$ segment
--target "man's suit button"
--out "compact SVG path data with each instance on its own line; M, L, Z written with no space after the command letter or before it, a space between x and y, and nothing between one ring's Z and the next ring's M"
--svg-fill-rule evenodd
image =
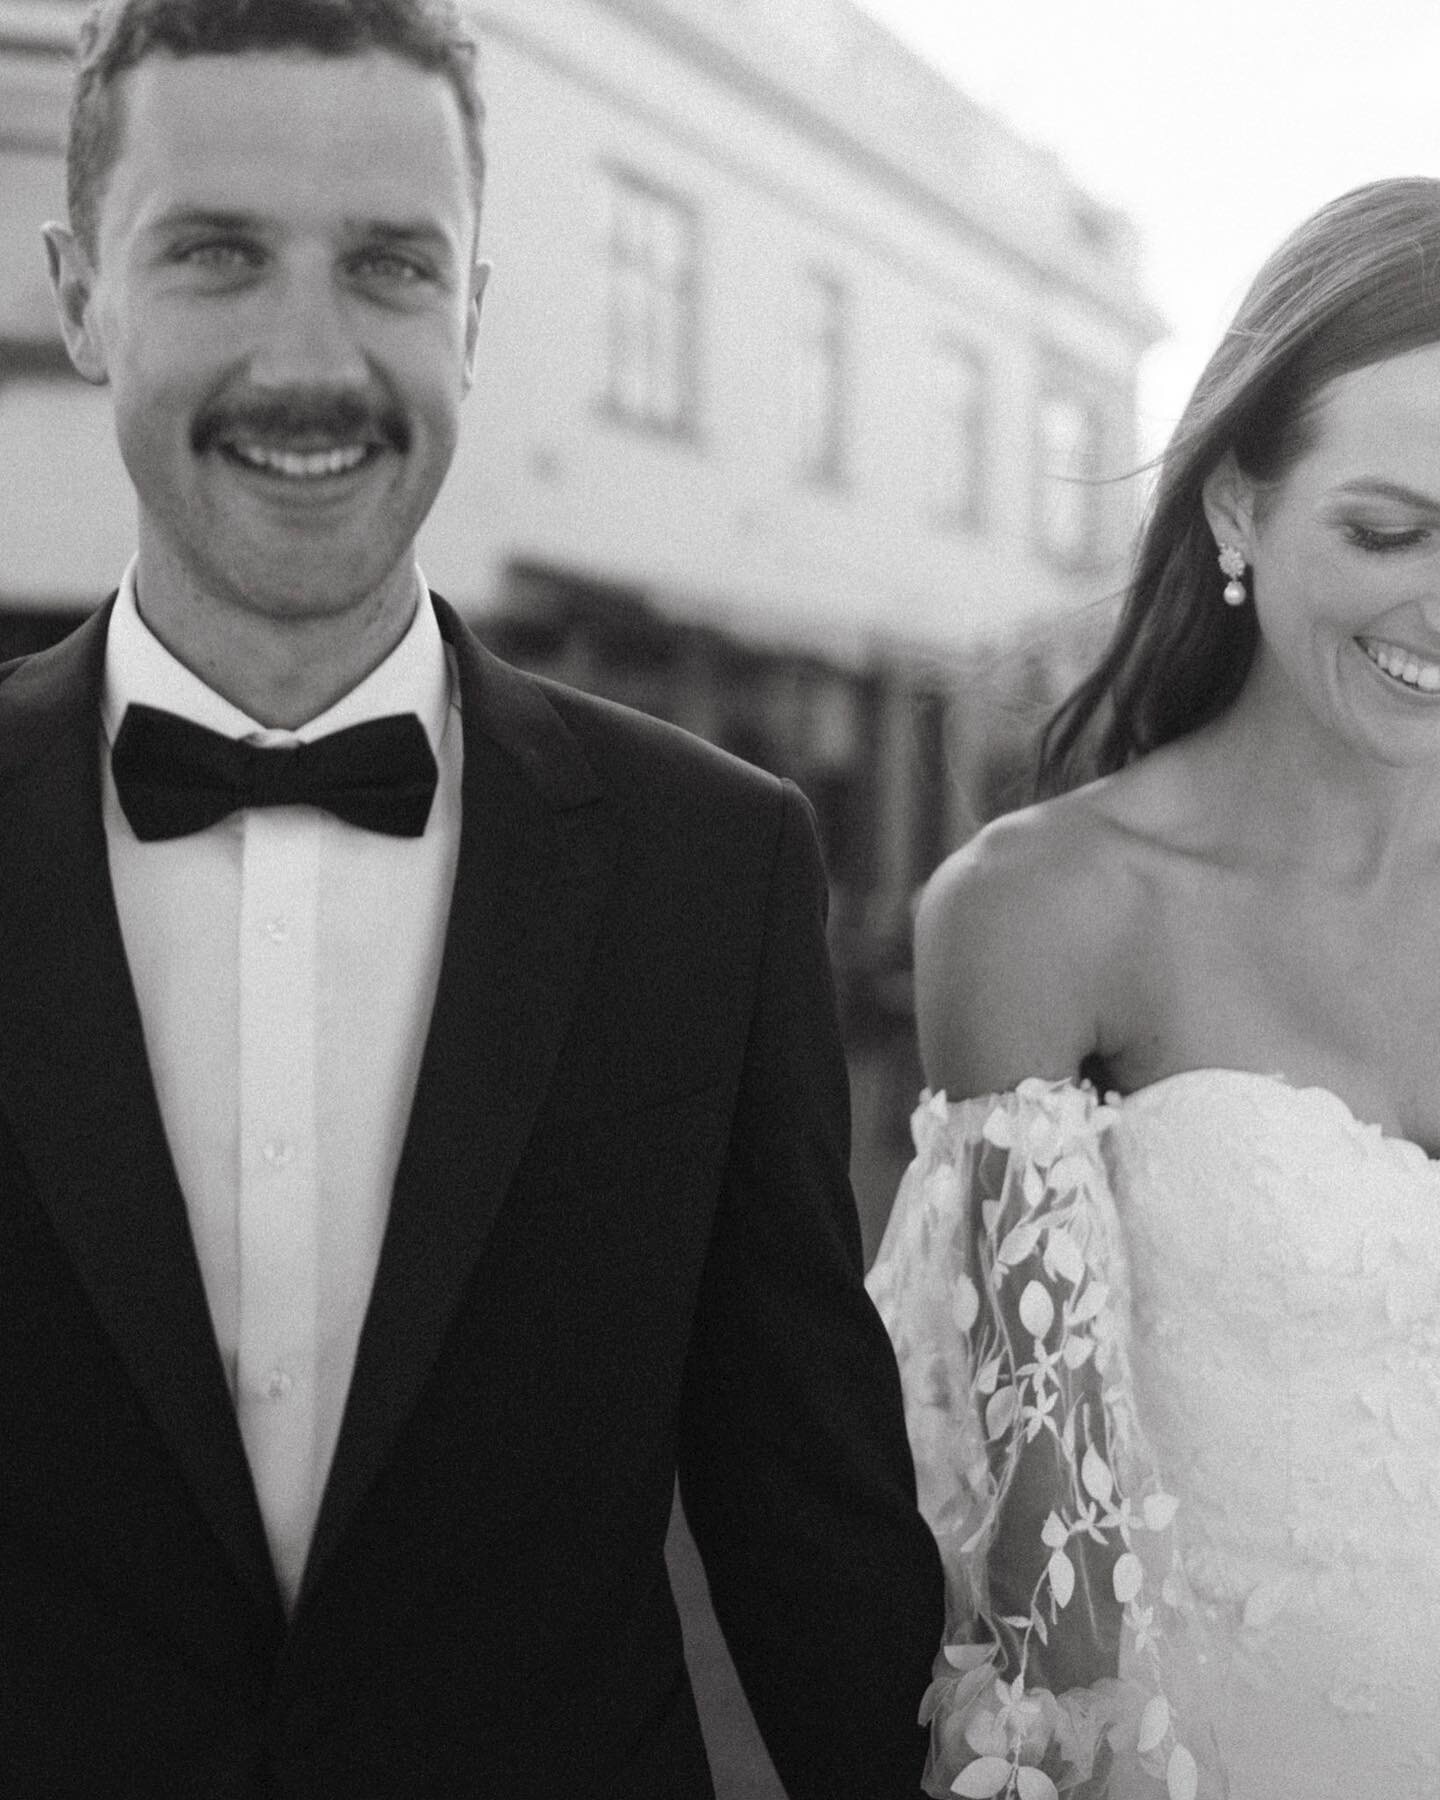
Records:
M282 1368L276 1368L265 1377L264 1391L267 1398L273 1401L281 1401L287 1399L293 1390L294 1384L293 1376Z

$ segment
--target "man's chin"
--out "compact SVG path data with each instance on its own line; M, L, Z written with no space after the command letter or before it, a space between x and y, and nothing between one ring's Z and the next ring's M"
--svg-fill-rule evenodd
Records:
M413 551L407 543L398 555L346 554L347 545L342 538L336 542L290 546L290 554L278 553L273 541L259 554L237 553L220 558L206 557L202 566L193 570L201 590L218 608L280 624L367 619L383 602L383 596L413 583Z

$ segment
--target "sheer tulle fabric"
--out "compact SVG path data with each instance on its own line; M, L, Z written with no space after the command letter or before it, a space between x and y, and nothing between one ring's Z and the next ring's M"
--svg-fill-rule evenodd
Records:
M868 1286L896 1347L923 1510L941 1545L949 1593L947 1639L921 1710L933 1729L926 1792L1048 1800L1060 1792L1086 1800L1207 1800L1226 1791L1209 1728L1222 1660L1188 1591L1175 1544L1176 1498L1166 1491L1137 1416L1129 1350L1129 1273L1104 1150L1113 1113L1086 1087L1029 1080L1012 1093L955 1104L925 1095L912 1121L917 1154L905 1176Z

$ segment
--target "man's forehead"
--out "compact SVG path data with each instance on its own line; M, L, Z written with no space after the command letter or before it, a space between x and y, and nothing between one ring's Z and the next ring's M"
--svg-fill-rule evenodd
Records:
M323 55L306 51L258 51L182 56L155 52L119 77L130 127L139 140L163 143L175 138L260 144L283 139L320 148L353 139L414 141L421 136L448 135L456 152L464 153L464 128L458 100L443 74L420 67L385 49L369 49L354 54Z
M162 53L147 58L122 77L126 117L122 152L113 175L117 188L134 182L140 209L150 216L184 207L209 211L282 211L308 199L323 204L327 214L386 221L398 226L434 220L468 199L469 171L460 106L446 79L383 50L343 56L264 51L179 58Z

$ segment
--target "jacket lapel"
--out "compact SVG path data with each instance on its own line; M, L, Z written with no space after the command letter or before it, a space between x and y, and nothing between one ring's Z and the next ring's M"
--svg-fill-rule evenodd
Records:
M276 1612L279 1603L253 1488L215 1340L184 1206L159 1114L109 879L100 794L98 701L109 607L55 649L29 660L0 687L0 1099L40 1199L98 1316L205 1515L261 1605Z
M361 1339L344 1421L305 1574L301 1607L419 1396L528 1139L571 1016L613 869L617 837L614 809L573 739L536 684L484 653L443 600L436 610L459 664L464 742L461 843L437 995L373 1294Z

